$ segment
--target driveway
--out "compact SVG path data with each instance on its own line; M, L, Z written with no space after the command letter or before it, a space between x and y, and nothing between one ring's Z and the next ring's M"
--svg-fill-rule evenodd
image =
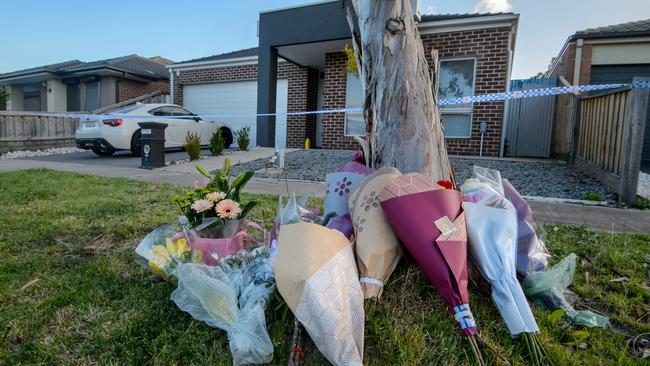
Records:
M65 163L111 167L130 168L139 168L141 160L141 158L133 155L127 151L118 151L113 156L107 157L101 157L89 151L70 154L61 154L45 156L38 156L19 159L26 160L37 161L47 163ZM166 151L165 158L167 162L178 160L187 159L188 154L181 150ZM203 150L201 155L208 155L211 153L207 150Z

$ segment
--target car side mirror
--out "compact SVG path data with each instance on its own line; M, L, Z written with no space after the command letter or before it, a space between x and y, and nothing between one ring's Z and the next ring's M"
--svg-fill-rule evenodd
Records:
M196 122L202 121L201 120L201 118L197 117L193 117L195 118L191 118Z

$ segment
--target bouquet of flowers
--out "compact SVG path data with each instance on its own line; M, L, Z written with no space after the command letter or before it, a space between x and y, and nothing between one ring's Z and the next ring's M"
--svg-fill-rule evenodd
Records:
M250 252L242 251L233 256L224 258L217 267L191 263L181 264L176 271L178 279L178 288L171 293L171 298L181 310L190 314L194 319L205 322L209 326L222 329L227 332L234 365L269 363L273 358L273 345L266 329L264 310L275 287L275 278L269 264L269 247L258 247Z
M463 206L467 221L467 227L471 257L484 277L492 286L492 298L513 337L521 335L528 348L532 364L539 365L552 363L549 356L542 347L537 335L539 329L516 275L517 233L517 217L515 207L505 198L499 171L474 166L475 178L468 179L461 187L464 202Z
M174 236L177 232L184 229L185 220L181 220L158 227L148 234L138 245L135 250L141 259L139 263L164 279L169 281L173 279L178 266L184 263L198 263L202 262L202 258L201 253L190 249L187 239Z
M360 279L365 298L374 298L379 299L383 291L384 285L396 267L402 255L402 250L399 241L379 203L379 195L387 183L401 174L396 168L384 167L367 176L361 184L349 197L349 205L356 239L355 250Z
M341 232L311 223L300 222L281 226L278 241L278 250L273 259L272 266L276 274L278 290L295 316L304 327L321 353L334 365L362 365L364 346L364 313L363 294L359 280L352 244Z
M196 166L197 170L207 178L207 184L196 188L182 196L173 196L173 201L178 204L181 212L187 219L192 229L204 238L218 238L229 237L240 231L243 225L243 220L257 204L254 200L243 205L240 200L241 191L254 174L252 171L242 173L231 181L230 174L230 160L225 158L222 170L216 170L215 175L211 175L206 169L199 165Z
M247 228L254 228L266 234L257 224L243 220L257 203L253 201L243 204L240 200L241 191L253 175L252 171L240 174L231 181L230 176L230 159L225 159L223 167L212 175L202 166L197 165L197 170L208 180L204 186L198 186L192 191L188 192L183 196L173 196L173 201L177 203L181 211L188 221L189 229L178 233L175 238L183 237L187 238L190 248L201 251L206 264L213 265L226 256L234 254L245 248L245 240L258 244L246 231ZM264 237L262 240L264 244L268 244L268 238Z
M458 325L462 335L466 337L477 363L484 364L476 338L476 324L469 305L467 262L467 235L461 193L453 189L451 182L441 181L436 184L430 179L417 172L396 176L386 184L378 198L386 217L402 242L446 302Z

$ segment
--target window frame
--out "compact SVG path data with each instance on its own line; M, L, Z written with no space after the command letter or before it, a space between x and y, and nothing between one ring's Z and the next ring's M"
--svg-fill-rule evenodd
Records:
M366 124L365 119L363 115L363 111L361 112L345 112L344 125L343 135L346 137L364 137L367 135L366 128ZM360 135L348 134L347 128L348 124L348 118L351 114L355 116L359 115L363 121L364 127L364 133ZM345 79L346 83L346 93L345 97L346 99L345 104L345 108L350 108L359 107L363 109L363 106L349 106L348 103L347 96L348 76L351 75L354 77L353 73L348 72ZM360 78L355 78L361 83ZM361 90L363 94L363 87L362 86ZM362 98L363 101L363 95Z
M474 103L469 103L469 106L465 106L459 107L454 105L448 106L440 106L441 117L444 118L444 115L465 115L469 116L469 134L464 136L457 136L445 135L446 138L468 139L472 137L473 115L473 111ZM451 57L438 60L438 70L441 70L442 62L448 62L469 60L473 60L473 79L472 88L470 96L474 95L476 91L477 73L477 63L478 65L477 57ZM436 77L436 95L440 98L439 92L440 82L439 77Z
M96 98L97 106L96 110L97 109L101 108L101 80L97 79L99 80L94 80L84 81L83 95L84 109L86 111L92 111L93 109L87 108L89 107L88 100L89 102L88 93L88 85L91 84L95 84L97 87L97 100Z

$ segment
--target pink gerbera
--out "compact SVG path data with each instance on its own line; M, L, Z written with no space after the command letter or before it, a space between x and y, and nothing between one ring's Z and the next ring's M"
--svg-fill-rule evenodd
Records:
M215 210L218 216L222 218L228 218L233 219L238 217L241 212L240 204L230 199L224 199L217 204Z

